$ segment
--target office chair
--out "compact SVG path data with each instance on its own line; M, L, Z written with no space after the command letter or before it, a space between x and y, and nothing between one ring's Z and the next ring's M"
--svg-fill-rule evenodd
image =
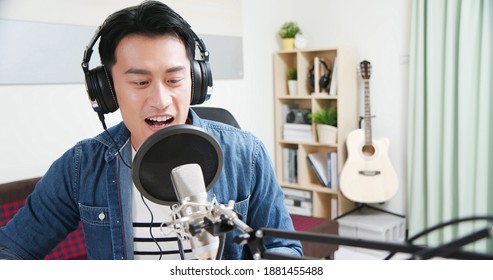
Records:
M198 116L202 118L210 120L218 121L223 123L228 124L237 128L240 128L240 126L232 114L227 110L222 108L214 107L208 107L199 106L195 107L192 107L192 110L197 113Z

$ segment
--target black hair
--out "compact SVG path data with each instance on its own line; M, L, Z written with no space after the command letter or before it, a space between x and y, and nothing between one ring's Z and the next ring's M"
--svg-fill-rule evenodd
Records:
M195 54L195 39L194 34L189 25L182 17L164 3L156 1L145 1L139 5L130 7L116 12L109 16L103 24L100 34L99 52L102 64L105 65L107 70L110 71L112 67L116 62L115 50L120 41L126 36L134 34L149 36L173 35L180 39L184 43L189 60L192 62Z

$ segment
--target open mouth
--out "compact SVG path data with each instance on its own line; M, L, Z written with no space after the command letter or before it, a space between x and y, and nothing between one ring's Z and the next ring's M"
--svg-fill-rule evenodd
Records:
M161 116L157 117L145 118L146 123L152 127L161 128L159 127L164 127L170 124L171 124L174 119L173 117L169 116Z

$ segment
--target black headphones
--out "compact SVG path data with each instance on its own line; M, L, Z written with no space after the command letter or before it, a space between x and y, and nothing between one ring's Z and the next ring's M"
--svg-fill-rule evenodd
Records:
M328 89L330 83L332 72L325 61L321 59L319 60L320 64L324 66L325 72L320 78L319 82L319 86L320 90L321 91L325 89ZM314 65L312 65L309 71L309 81L310 91L312 91L313 93L314 87Z
M89 63L95 43L100 37L100 32L104 26L104 22L103 25L99 26L84 52L82 63L82 68L84 72L86 88L92 107L98 113L103 114L115 112L119 107L114 88L112 78L104 65L98 66L93 69L89 70ZM201 58L200 60L194 59L191 63L191 78L192 82L191 99L191 105L201 104L210 97L208 92L208 88L213 86L212 72L209 63L209 53L206 49L202 40L190 29L197 47L199 49Z

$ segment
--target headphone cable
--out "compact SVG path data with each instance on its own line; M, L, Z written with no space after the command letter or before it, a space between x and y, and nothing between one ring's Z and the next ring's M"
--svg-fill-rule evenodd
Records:
M160 253L159 260L161 260L163 255L163 251L157 240L155 238L152 231L154 219L153 216L153 214L150 208L146 202L143 195L141 193L141 197L142 201L148 210L150 215L150 219L149 232L152 239L158 248Z
M130 169L132 169L130 165L126 162L125 161L122 156L119 149L118 150L117 144L110 132L107 130L107 126L106 126L104 114L102 112L98 112L98 115L104 130L108 135L111 139L117 150L117 153L120 159L123 163L124 165Z

